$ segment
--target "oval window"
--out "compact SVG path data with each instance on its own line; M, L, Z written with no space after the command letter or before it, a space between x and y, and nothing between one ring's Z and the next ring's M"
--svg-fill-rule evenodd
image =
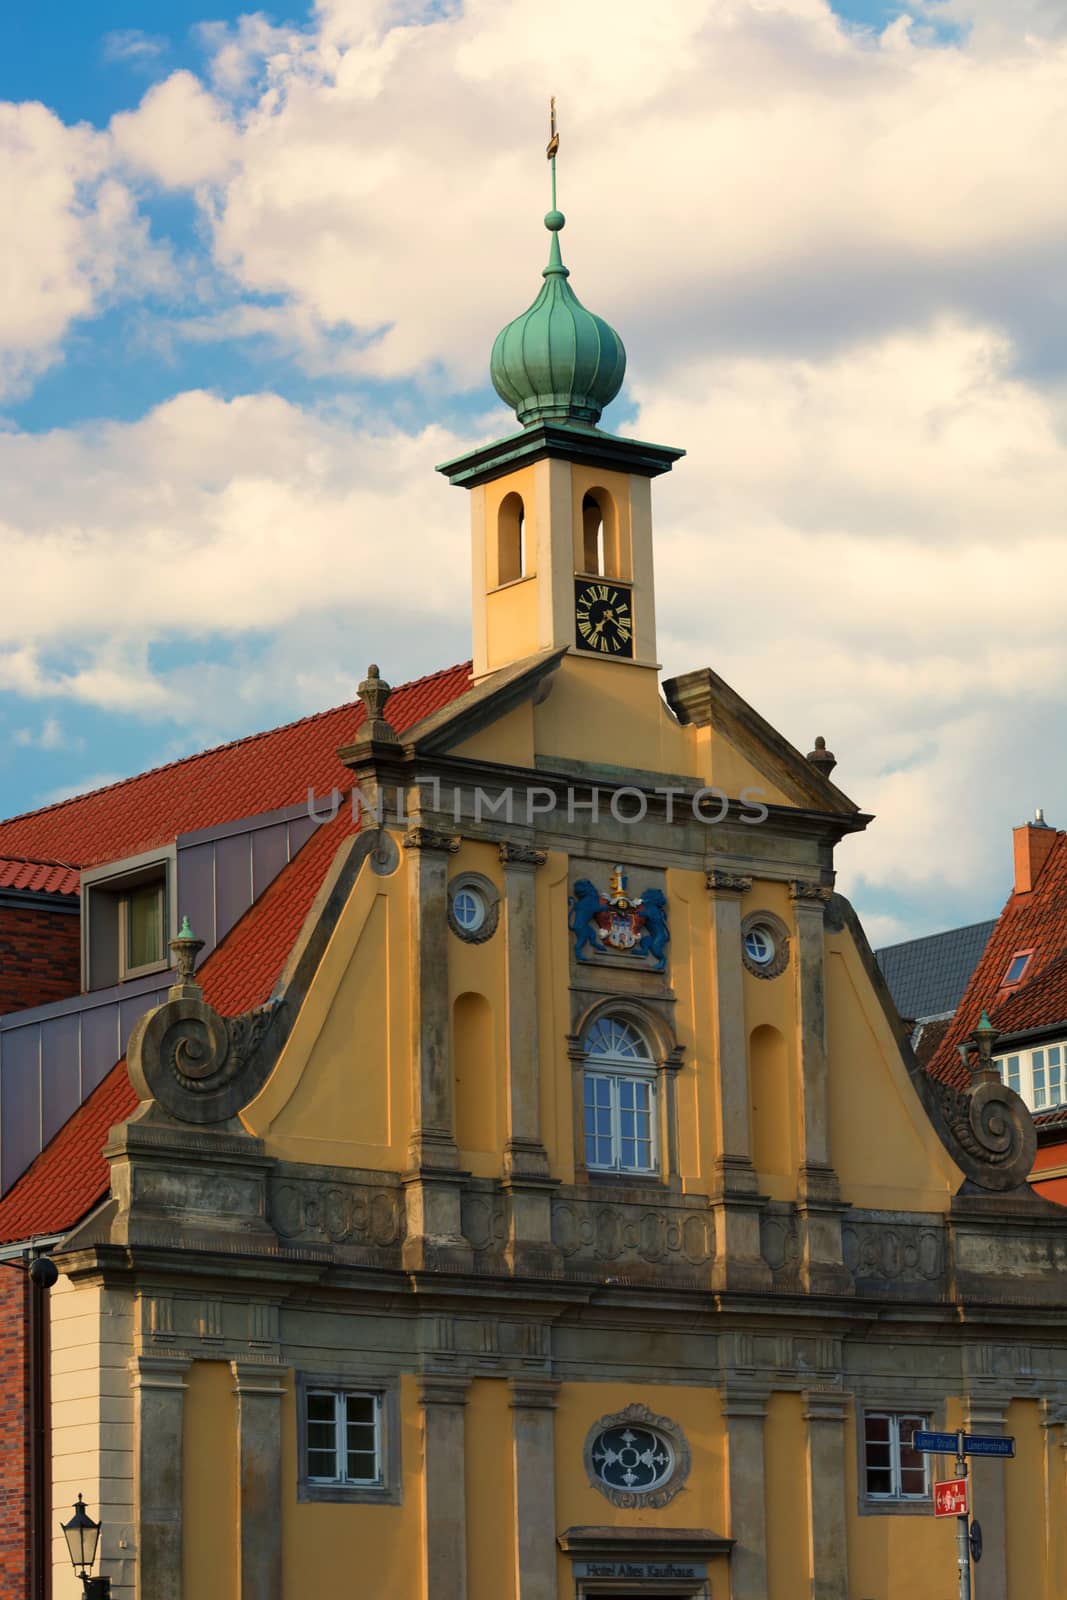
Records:
M774 959L776 952L776 945L772 932L764 925L756 925L746 932L744 942L745 950L751 961L760 966L769 965Z
M480 929L485 922L487 911L486 901L477 889L469 886L464 886L455 893L452 902L453 915L457 924L465 933L473 933Z
M674 1466L674 1452L672 1446L662 1435L648 1427L625 1424L604 1429L594 1440L591 1456L593 1470L603 1483L613 1489L639 1493L656 1489L670 1477Z

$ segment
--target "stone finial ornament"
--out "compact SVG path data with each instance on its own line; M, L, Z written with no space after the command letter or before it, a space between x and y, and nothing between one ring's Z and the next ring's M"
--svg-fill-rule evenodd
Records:
M358 688L358 695L365 708L366 719L359 733L357 742L372 742L399 743L397 733L383 715L385 706L392 693L391 686L382 678L377 663L368 665L367 675Z
M168 991L168 1000L199 999L203 991L193 975L197 957L204 946L205 941L197 937L192 930L187 916L183 916L179 933L169 944L177 971L176 981Z
M820 735L815 738L815 748L807 754L807 760L821 772L824 777L828 777L837 764L835 755L827 750L825 737Z
M983 1009L979 1022L970 1036L957 1047L964 1065L968 1068L974 1084L989 1082L1000 1083L1000 1074L993 1060L993 1050L1000 1035L989 1019L987 1012Z

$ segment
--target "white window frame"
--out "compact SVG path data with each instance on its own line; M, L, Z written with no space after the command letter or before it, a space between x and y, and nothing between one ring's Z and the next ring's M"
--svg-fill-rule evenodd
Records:
M930 1457L923 1456L924 1487L921 1493L905 1493L902 1487L900 1452L900 1422L904 1418L925 1428L930 1426L930 1412L921 1408L896 1410L886 1407L871 1406L864 1409L861 1426L863 1498L871 1505L923 1505L930 1501ZM889 1422L890 1473L893 1487L888 1493L873 1491L868 1488L868 1469L866 1423L869 1418L886 1418ZM872 1470L885 1470L879 1467Z
M298 1501L322 1501L389 1504L401 1504L399 1381L394 1377L373 1378L299 1371L296 1376L297 1401ZM350 1478L347 1473L347 1431L348 1403L352 1398L374 1402L374 1478ZM325 1395L334 1401L334 1458L336 1471L333 1477L310 1472L309 1399Z
M591 1060L611 1058L586 1057L587 1064L583 1073L583 1112L582 1135L585 1164L590 1172L622 1173L639 1176L657 1176L659 1172L659 1147L658 1132L657 1071L654 1065L645 1070L618 1070L611 1067L594 1067L588 1064ZM624 1082L646 1086L649 1093L649 1166L625 1165L621 1158L622 1147L621 1112L619 1089ZM607 1081L611 1087L610 1103L611 1121L610 1137L613 1159L610 1165L588 1160L586 1141L588 1136L585 1118L587 1106L584 1088L593 1080Z
M1067 1104L1067 1040L1054 1040L1036 1047L1005 1052L995 1057L995 1064L1004 1083L1018 1093L1032 1112L1055 1110ZM1057 1073L1059 1087L1056 1099L1051 1096L1051 1072ZM1035 1084L1035 1071L1043 1075L1044 1081L1040 1091ZM1053 1063L1048 1059L1055 1052L1059 1059ZM1039 1091L1042 1097L1042 1104L1036 1103Z
M307 1465L306 1475L309 1485L367 1488L379 1487L382 1483L383 1463L382 1436L382 1395L376 1391L350 1389L338 1390L331 1388L309 1386L306 1391L308 1400L327 1398L333 1401L334 1415L333 1423L334 1435L333 1448L336 1470L333 1474L319 1474L311 1472L310 1461L311 1450L310 1429L314 1424L305 1411L303 1444ZM373 1409L373 1445L374 1471L371 1477L351 1478L347 1472L348 1443L347 1438L349 1402L353 1400L371 1401Z

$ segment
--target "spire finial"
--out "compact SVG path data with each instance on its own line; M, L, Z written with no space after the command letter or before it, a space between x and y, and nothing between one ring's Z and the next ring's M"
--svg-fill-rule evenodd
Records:
M605 406L620 392L625 371L625 350L615 330L584 307L568 284L569 272L562 260L559 235L567 220L557 207L556 162L559 140L555 97L550 100L550 136L545 152L551 168L551 208L543 219L552 239L541 292L524 313L507 324L495 340L489 371L498 394L514 409L524 427L548 420L572 425L595 426Z
M544 270L545 277L552 273L565 277L570 276L562 261L558 234L565 224L565 216L557 207L556 159L559 146L555 96L550 99L550 137L546 150L551 170L551 208L544 217L545 226L553 234L548 267Z

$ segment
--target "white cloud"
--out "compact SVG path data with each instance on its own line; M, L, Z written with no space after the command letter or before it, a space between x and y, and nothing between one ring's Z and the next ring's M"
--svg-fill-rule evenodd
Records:
M35 748L47 751L84 748L84 739L68 737L57 718L48 716L37 733L28 728L16 730L14 737L15 744L24 748Z
M289 696L302 669L322 688L337 681L336 659L315 651L316 638L344 642L328 618L344 616L379 628L386 617L400 635L456 630L459 657L467 650L467 540L465 506L433 468L436 462L459 452L462 441L433 426L416 435L317 417L270 394L223 401L205 392L181 394L134 424L105 424L41 435L0 435L0 480L5 484L5 514L0 515L0 564L20 606L0 612L0 686L32 699L60 695L119 709L187 715L203 690L188 674L153 669L151 644L262 635L267 630L302 629L308 660L287 666ZM365 662L356 660L344 672L345 694ZM389 656L405 671L407 651L394 643ZM261 681L279 666L275 651L269 667L254 669Z
M116 152L124 166L155 179L164 188L191 187L223 177L236 149L236 132L223 107L190 72L180 70L150 89L135 112L116 114L109 125Z
M59 342L75 320L91 316L118 295L133 295L166 282L167 261L161 249L151 244L129 189L109 172L110 141L87 126L67 127L47 108L34 102L17 105L0 102L0 211L9 220L0 239L0 393L15 392L58 355Z
M125 62L137 65L146 65L154 62L167 51L168 43L165 37L150 35L140 29L129 28L110 31L104 36L101 49L104 60L114 62Z
M357 369L390 377L438 363L463 384L481 377L490 337L537 289L548 178L541 155L547 84L558 92L562 116L561 201L573 218L563 242L579 291L620 324L647 367L701 341L709 350L796 346L813 353L871 328L911 325L948 310L1033 331L1047 307L1060 303L1067 264L1067 126L1061 114L1067 76L1067 38L1032 42L1021 27L995 47L935 48L904 17L880 37L845 27L822 0L686 0L668 8L592 0L577 9L563 0L471 0L460 10L425 6L420 19L391 4L322 0L313 30L279 30L257 17L239 28L208 31L219 98L260 86L241 112L235 163L210 203L217 258L246 290L284 295L295 331L313 350L324 329L358 328L367 342L350 357ZM1020 256L1037 263L1020 294ZM184 116L176 98L171 142Z

